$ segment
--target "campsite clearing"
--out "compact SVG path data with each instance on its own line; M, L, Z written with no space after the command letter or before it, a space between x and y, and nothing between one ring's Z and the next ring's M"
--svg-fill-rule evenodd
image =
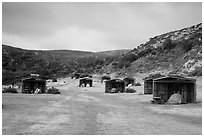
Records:
M198 103L194 104L170 105L166 105L150 104L150 100L152 99L152 95L138 95L143 89L143 83L141 87L136 87L137 93L121 93L113 94L105 93L105 84L98 80L94 79L93 83L93 87L79 87L78 84L79 83L78 79L64 78L54 83L60 90L61 94L58 95L46 94L2 94L2 102L3 106L2 111L2 135L19 135L23 134L36 135L77 135L109 135L113 134L118 135L144 135L142 134L150 135L154 135L158 134L163 135L195 134L200 135L202 134L202 83L200 78L197 82L197 96ZM61 85L62 81L66 81L66 84Z

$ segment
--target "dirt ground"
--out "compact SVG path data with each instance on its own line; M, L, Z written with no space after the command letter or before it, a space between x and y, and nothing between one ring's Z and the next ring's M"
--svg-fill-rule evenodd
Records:
M152 95L138 95L138 93L143 91L143 86L139 87L135 87L137 91L136 93L126 93L112 94L104 93L105 85L100 83L100 80L94 79L93 87L78 87L78 79L62 78L58 83L49 83L50 86L54 86L60 89L61 94L57 95L40 94L36 95L32 94L2 94L2 102L3 106L2 113L2 134L5 135L52 135L144 135L142 134L151 135L202 135L202 78L198 78L197 83L197 98L198 102L196 104L166 105L150 104L150 100L152 99Z

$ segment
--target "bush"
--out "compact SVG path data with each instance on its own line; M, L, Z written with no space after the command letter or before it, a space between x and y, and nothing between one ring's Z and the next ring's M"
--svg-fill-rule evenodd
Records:
M136 86L141 86L141 83L140 82L136 82L135 85Z
M3 89L2 93L18 93L16 89L14 88L7 88Z
M149 79L153 79L158 78L166 76L164 75L159 72L158 73L152 74L151 74L148 76L144 78L144 80Z
M196 69L190 73L189 76L202 76L202 67L196 67L198 68L194 68Z
M186 52L190 51L193 47L193 42L188 40L184 40L186 41L183 41L181 47L182 45L182 49Z
M49 94L60 94L59 89L52 87L53 88L48 88L46 93Z
M146 52L142 50L143 51L138 52L137 56L137 60L138 59L146 55Z
M126 68L130 66L131 64L131 62L129 61L121 61L117 64L117 68L122 69L124 66Z
M154 38L150 38L149 43L150 44L155 44L156 42L156 40Z
M176 47L176 43L173 43L171 39L167 39L163 42L162 46L163 44L163 48L165 51L165 49L169 50L175 48Z
M131 88L126 88L125 91L127 93L135 93L137 91L135 89Z
M177 74L179 71L179 69L175 69L171 71L170 70L169 74Z
M131 53L132 54L128 54L123 57L122 60L123 61L133 62L134 61L138 58L137 57L136 55Z
M157 53L156 49L155 51L154 49L151 53L151 55L156 55Z
M138 93L138 95L145 95L142 93Z

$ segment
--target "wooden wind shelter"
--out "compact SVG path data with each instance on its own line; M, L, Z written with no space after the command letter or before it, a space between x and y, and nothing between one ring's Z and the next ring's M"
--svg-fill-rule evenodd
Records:
M117 79L113 79L111 80L107 80L105 83L105 93L112 93L112 90L115 89L114 93L116 93L121 92L121 93L125 92L125 82L123 80Z
M152 80L152 87L153 95L153 99L158 98L164 102L168 101L168 100L171 96L172 95L176 93L180 94L182 97L182 103L196 103L196 80L191 78L187 78L179 76L167 76L165 77L157 78Z
M46 89L46 80L38 78L30 77L32 78L26 78L22 80L22 93L35 93L36 89L40 90L39 91L38 93L45 93Z
M150 79L145 79L144 82L144 94L153 94L153 78L148 78Z
M82 85L83 83L86 88L87 84L89 84L91 88L93 85L93 79L89 78L83 78L79 79L79 87L83 86Z

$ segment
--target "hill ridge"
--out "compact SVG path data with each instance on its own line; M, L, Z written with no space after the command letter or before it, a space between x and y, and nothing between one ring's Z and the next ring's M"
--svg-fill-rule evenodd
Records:
M105 68L104 72L108 71L111 72L118 71L118 74L125 75L130 75L136 73L151 73L158 70L160 71L164 71L168 73L183 73L186 75L202 75L202 23L181 29L180 30L172 31L154 37L149 39L148 41L143 44L141 44L132 50L127 53L119 59L114 61L112 64Z

